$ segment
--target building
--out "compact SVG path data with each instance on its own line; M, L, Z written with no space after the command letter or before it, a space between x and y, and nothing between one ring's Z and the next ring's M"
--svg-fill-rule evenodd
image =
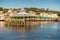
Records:
M0 20L5 20L4 14L3 11L0 11Z
M31 10L28 14L24 8L20 8L22 9L18 12L20 13L10 14L10 16L37 16L35 15L36 13L32 11Z

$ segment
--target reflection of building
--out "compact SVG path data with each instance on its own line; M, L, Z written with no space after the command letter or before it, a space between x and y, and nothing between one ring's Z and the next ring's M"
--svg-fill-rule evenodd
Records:
M40 22L41 24L42 25L39 27L43 28L47 28L45 27L49 28L52 28L57 29L57 27L58 27L56 22L51 21L47 22L46 21L44 22Z
M1 21L0 22L0 29L3 29L5 26L5 22Z
M58 29L56 28L58 28L58 24L55 22L53 23L52 24L52 28Z
M30 25L22 26L14 26L10 25L12 26L6 26L7 28L14 29L24 32L27 31L34 31L36 27L37 26L33 25L28 26Z

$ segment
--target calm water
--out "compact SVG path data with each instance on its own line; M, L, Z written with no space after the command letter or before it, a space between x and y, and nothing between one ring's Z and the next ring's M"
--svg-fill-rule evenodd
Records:
M5 22L0 22L0 40L60 40L60 22L30 22L28 26L28 24L25 26L5 26Z

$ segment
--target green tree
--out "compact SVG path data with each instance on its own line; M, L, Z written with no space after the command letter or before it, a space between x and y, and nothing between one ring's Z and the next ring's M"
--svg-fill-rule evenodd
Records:
M4 8L0 7L0 11L4 10L2 9Z

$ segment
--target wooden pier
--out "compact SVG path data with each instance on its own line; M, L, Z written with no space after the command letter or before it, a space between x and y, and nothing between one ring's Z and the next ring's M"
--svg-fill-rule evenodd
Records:
M26 25L26 22L30 22L41 21L57 21L57 18L45 18L39 17L41 18L37 17L33 17L29 16L30 17L26 16L27 17L22 16L24 17L10 17L6 18L5 22L6 20L6 25L14 25L12 26L16 25L14 26L20 25L18 26L22 25Z
M33 16L23 16L25 15L21 16L4 16L4 14L2 15L0 15L0 21L5 21L6 23L6 25L14 25L12 26L17 25L15 26L20 25L26 25L26 22L30 22L41 21L60 21L60 18L51 18L45 17Z

